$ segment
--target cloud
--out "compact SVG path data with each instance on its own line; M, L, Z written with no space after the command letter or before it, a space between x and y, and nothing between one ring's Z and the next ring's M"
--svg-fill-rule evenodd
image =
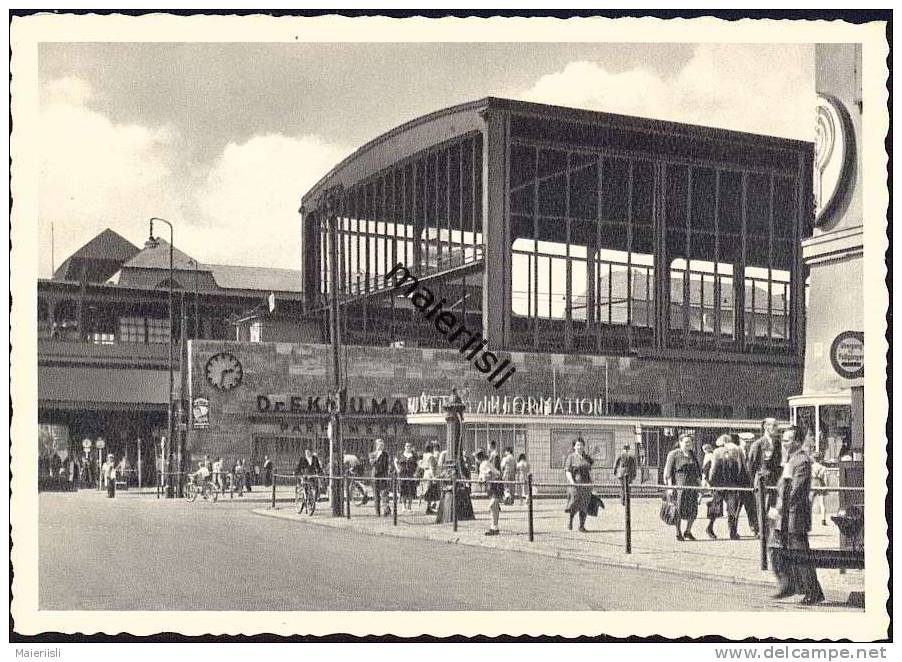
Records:
M602 63L586 61L571 62L560 71L543 76L519 96L526 100L676 121L805 140L813 140L813 112L815 101L813 47L808 45L703 44L696 47L693 56L676 75L666 76L642 66L622 71L609 71Z
M116 123L89 106L94 93L82 79L67 77L49 81L41 88L39 207L39 274L51 275L51 222L54 227L55 267L104 228L111 228L140 246L146 236L149 216L161 216L174 222L176 247L204 262L300 268L300 223L297 211L301 195L351 150L312 136L293 137L277 134L256 136L243 143L228 143L212 163L192 163L186 156L186 138L170 126L155 127Z
M166 127L154 128L130 124L117 124L86 105L92 95L90 87L78 78L67 77L49 82L42 91L38 145L40 152L39 197L39 218L40 274L50 274L50 223L54 225L55 266L106 226L134 239L144 233L148 216L161 207L171 207L178 201L171 185L176 142L173 132Z
M207 232L218 236L206 249L204 259L211 262L300 268L301 255L299 206L301 196L337 163L350 152L350 148L330 143L315 135L295 137L278 134L268 134L254 137L240 144L229 143L211 168L196 195L200 219Z

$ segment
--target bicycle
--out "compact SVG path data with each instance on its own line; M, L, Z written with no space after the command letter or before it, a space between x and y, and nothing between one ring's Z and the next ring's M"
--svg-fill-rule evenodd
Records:
M218 491L209 481L205 481L200 485L197 484L195 477L192 476L185 486L185 498L189 503L195 501L199 495L205 500L209 500L215 503L218 498Z
M312 517L316 509L317 495L317 490L313 480L309 480L302 477L297 477L295 488L295 506L298 514L305 512Z

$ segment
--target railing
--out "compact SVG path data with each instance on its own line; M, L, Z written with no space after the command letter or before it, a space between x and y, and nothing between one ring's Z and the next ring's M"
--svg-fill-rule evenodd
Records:
M427 479L402 477L394 473L384 477L312 474L308 475L274 474L270 498L270 508L275 509L278 501L293 500L293 495L288 499L277 497L278 479L295 483L300 480L340 481L343 498L343 517L352 519L351 500L351 488L354 483L371 487L375 511L383 517L383 499L391 498L392 526L399 526L398 505L401 482L408 480L418 482L434 482L450 493L451 521L453 532L458 530L458 511L456 501L459 487L468 487L472 493L472 485L484 485L485 481L477 479L466 479L448 475ZM492 484L508 486L512 495L517 488L525 488L527 537L530 543L534 542L536 537L534 506L537 488L568 488L577 487L610 495L613 488L619 488L624 508L624 536L623 547L626 554L632 554L632 511L633 489L629 480L624 477L620 484L600 483L535 482L530 473L525 480L491 480ZM761 570L768 570L768 493L774 493L779 489L775 486L765 485L757 479L754 487L737 486L715 487L709 485L687 486L683 485L643 484L637 487L643 496L665 496L670 493L686 491L708 494L754 494L756 498L758 532ZM863 487L811 487L809 493L848 492L863 493Z

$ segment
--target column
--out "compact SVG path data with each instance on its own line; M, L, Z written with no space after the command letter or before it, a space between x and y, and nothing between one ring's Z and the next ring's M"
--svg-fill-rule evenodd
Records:
M511 245L508 207L507 203L509 148L509 114L487 109L482 116L485 123L483 139L483 170L482 174L483 206L484 265L482 310L483 322L483 333L492 349L501 349L509 347L511 303Z

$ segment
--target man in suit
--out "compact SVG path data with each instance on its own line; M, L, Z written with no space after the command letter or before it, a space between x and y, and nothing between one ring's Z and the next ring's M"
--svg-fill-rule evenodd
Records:
M301 457L295 470L295 476L318 476L323 474L322 467L318 457L313 453L311 449L307 448ZM315 491L316 497L320 495L320 487L318 478L309 478Z
M630 446L626 444L622 447L622 451L616 460L613 469L614 476L618 479L621 493L621 504L625 506L625 491L623 482L623 478L627 477L627 482L631 484L635 479L637 474L636 461L634 456L630 454Z
M776 485L781 473L781 451L776 418L767 418L762 423L763 435L750 446L747 464L750 476L753 481L760 475L765 486L770 487ZM768 489L766 504L768 509L774 505L776 498L776 493Z
M745 487L748 482L748 472L745 459L739 447L734 441L732 435L724 434L717 439L717 447L714 451L710 469L707 478L710 485L716 488ZM719 496L726 504L729 534L730 539L739 540L738 528L739 510L741 506L741 493L729 490L718 491Z
M794 559L791 563L781 554L780 550L794 550L804 553L810 550L808 535L811 523L811 506L809 495L812 474L811 459L804 450L796 428L791 426L784 431L782 437L782 448L785 462L779 483L777 503L771 514L774 522L771 544L771 560L773 569L778 581L779 591L771 597L778 599L801 593L804 597L800 604L813 605L821 602L825 599L813 565Z

